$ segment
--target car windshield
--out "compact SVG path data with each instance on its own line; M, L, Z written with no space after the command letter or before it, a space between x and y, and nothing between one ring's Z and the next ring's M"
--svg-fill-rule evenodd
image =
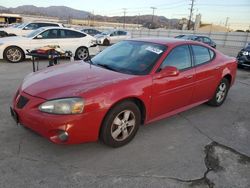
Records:
M27 23L23 23L21 24L16 26L15 28L20 28L21 29L27 25Z
M36 30L35 30L25 36L28 38L33 38L34 37L41 32L45 30L45 28L40 28Z
M91 61L92 64L108 69L126 74L139 75L145 75L149 73L152 69L157 61L165 51L167 47L163 45L148 42L136 41L122 41L106 49L94 57Z

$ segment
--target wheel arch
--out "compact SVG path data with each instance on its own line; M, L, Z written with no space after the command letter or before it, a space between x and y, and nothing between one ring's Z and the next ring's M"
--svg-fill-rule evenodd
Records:
M121 104L123 102L130 101L136 104L138 107L141 113L141 124L144 124L146 117L146 107L144 103L140 98L136 97L126 97L128 98L124 98L117 101L111 105L105 114L102 120L102 121L99 131L99 138L102 130L103 124L103 123L105 120L108 114L114 106Z
M7 45L3 51L3 59L5 59L5 54L7 49L11 47L15 47L18 48L22 51L23 55L23 59L27 58L26 57L25 51L22 47L15 45L9 45L8 47Z
M227 79L230 85L231 85L232 81L232 75L228 73L229 74L224 75L223 79L224 78Z
M78 50L81 48L86 48L88 51L89 53L89 48L86 46L80 46L78 47L77 47L74 53L74 54L76 58L77 49ZM73 52L72 51L72 53L73 53Z

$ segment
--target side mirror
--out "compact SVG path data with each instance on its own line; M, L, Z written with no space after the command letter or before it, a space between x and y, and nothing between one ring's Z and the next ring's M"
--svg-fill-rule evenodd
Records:
M170 66L168 66L166 67L161 70L160 71L158 74L157 79L168 77L174 77L179 75L179 71L176 67Z
M24 27L23 30L30 30L30 28L28 27Z
M41 35L37 35L35 39L42 39L44 37Z

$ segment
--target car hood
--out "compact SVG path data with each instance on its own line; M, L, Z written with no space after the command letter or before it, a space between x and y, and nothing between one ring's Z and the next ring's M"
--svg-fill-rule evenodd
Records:
M107 36L109 35L100 34L98 34L93 37L98 38L102 38Z
M11 36L9 37L5 37L1 38L0 44L1 43L6 43L13 42L14 44L18 41L28 41L29 39L30 38L19 36Z
M63 98L64 97L78 96L83 93L121 81L136 76L124 74L112 71L86 63L80 62L72 63L61 65L54 66L38 72L29 74L24 80L21 89L26 93L33 96L38 97L45 99Z

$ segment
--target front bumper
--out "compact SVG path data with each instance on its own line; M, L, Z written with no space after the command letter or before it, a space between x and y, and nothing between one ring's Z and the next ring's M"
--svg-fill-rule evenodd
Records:
M29 95L23 92L17 94L14 98L12 104L11 109L13 117L13 113L16 121L20 124L30 129L46 138L55 143L60 144L74 144L86 142L90 142L98 140L99 134L99 130L102 120L104 116L105 112L101 110L84 114L85 113L74 115L59 115L44 113L39 111L38 108L40 104L46 101L46 100ZM28 99L28 102L21 108L17 105L20 98L20 95ZM65 139L65 133L68 138ZM60 139L63 137L64 139Z
M243 56L238 56L237 59L238 65L249 67L250 67L250 56L246 56L242 55Z

